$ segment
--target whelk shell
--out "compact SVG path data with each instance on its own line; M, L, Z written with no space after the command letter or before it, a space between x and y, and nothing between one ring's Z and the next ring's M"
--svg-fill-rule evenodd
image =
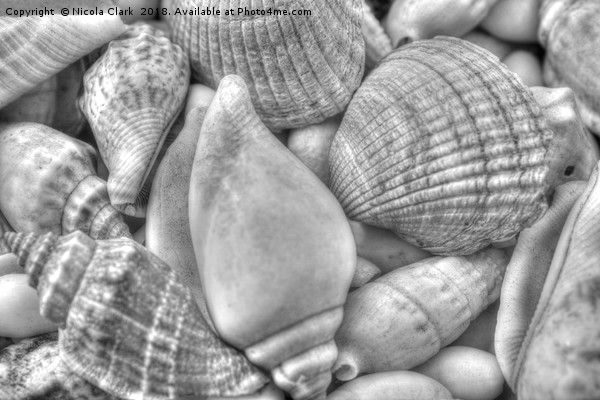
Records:
M40 313L61 327L59 339L60 356L70 370L87 381L115 396L127 398L170 399L191 395L216 396L233 396L254 393L269 381L236 350L226 345L208 328L189 290L180 282L169 266L131 239L93 240L78 230L68 235L60 237L52 233L42 235L8 232L3 237L30 278L30 284L38 290L40 301Z
M469 254L492 243L512 238L522 229L534 223L547 209L546 197L555 185L550 179L547 153L553 134L529 89L491 53L469 42L456 38L438 37L403 46L387 56L365 80L350 104L330 150L330 186L350 219L390 229L407 241L435 254Z
M288 15L229 15L229 10L249 5L240 1L196 0L173 0L170 7L182 9L214 8L220 11L220 15L200 16L174 15L167 17L174 42L180 45L189 56L195 80L215 89L223 77L230 75L242 76L247 85L256 111L265 125L271 130L278 130L301 127L320 122L343 111L362 78L364 67L364 45L361 30L362 10L362 0L266 0L252 5L256 9L284 12ZM291 15L292 10L309 10L312 15L305 16Z
M111 41L102 55L84 75L84 91L78 102L93 131L101 156L109 171L108 190L112 205L126 214L140 217L144 216L154 166L170 128L184 106L189 84L190 74L188 60L179 46L175 45L159 30L143 24L135 24L119 39Z

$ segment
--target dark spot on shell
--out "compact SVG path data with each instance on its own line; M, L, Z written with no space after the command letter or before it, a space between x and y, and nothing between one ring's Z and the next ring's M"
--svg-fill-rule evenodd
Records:
M571 176L575 169L575 166L569 166L565 169L564 174L566 176Z

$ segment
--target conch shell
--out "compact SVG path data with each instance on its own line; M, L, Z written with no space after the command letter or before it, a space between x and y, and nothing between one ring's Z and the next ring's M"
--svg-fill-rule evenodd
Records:
M350 293L344 308L344 319L334 338L340 352L334 367L334 373L337 379L344 381L356 378L359 374L407 369L412 368L428 360L442 348L457 339L477 316L499 297L502 279L508 259L506 251L489 247L470 256L447 257L433 257L390 272Z
M188 60L179 46L172 44L162 31L143 24L137 24L130 27L120 39L111 41L106 50L84 75L84 91L79 100L79 104L93 131L101 156L109 171L108 191L112 205L126 214L139 217L144 217L154 166L169 130L184 106L189 84L190 74Z
M268 382L267 378L246 360L241 353L223 343L207 326L189 290L179 282L170 267L133 240L127 238L95 241L79 231L60 237L52 233L42 235L8 232L3 237L30 278L30 284L38 290L40 301L40 313L60 326L59 346L61 358L72 372L112 395L125 398L170 399L191 395L214 396L234 396L254 393Z
M600 182L597 165L583 193L572 207L561 233L531 324L523 341L515 365L512 383L519 399L585 399L600 398L600 364L597 359L600 352L600 309L598 305L600 297L600 254L598 246L600 239Z
M126 27L117 15L106 15L102 16L53 16L17 18L13 17L0 17L0 109L6 105L95 49L115 38L125 31ZM15 2L15 8L23 8L23 1ZM99 7L111 3L106 0L95 5ZM3 9L8 5L3 0ZM46 6L51 7L49 2L45 2Z
M539 41L546 51L544 61L544 81L547 86L554 87L569 86L574 92L583 121L587 127L597 135L600 135L600 65L600 3L596 1L558 0L542 0L540 11L540 23L538 31L538 37Z
M50 231L56 234L64 234L80 230L94 238L105 239L124 236L130 238L130 232L121 215L110 203L105 182L96 175L96 152L92 146L44 125L33 123L12 123L0 125L0 209L12 227L17 231L43 233Z
M219 335L236 347L242 349L254 364L271 371L274 383L297 399L323 399L331 377L331 367L338 355L333 336L342 319L343 307L356 265L356 250L351 231L342 209L324 184L263 125L253 109L249 93L243 80L236 75L223 78L207 112L198 141L191 177L189 202L190 228L201 280L209 311Z
M547 208L547 196L556 184L551 179L548 150L554 135L529 89L491 53L469 42L456 38L439 37L403 46L385 58L360 87L349 106L330 150L330 187L350 219L389 229L408 242L436 254L470 254L494 242L506 241L539 219Z
M215 89L223 77L230 75L240 75L247 84L253 104L261 120L272 131L301 127L320 122L345 110L354 92L361 82L364 68L364 44L361 29L363 7L362 0L309 0L300 2L295 0L267 0L254 4L231 3L215 0L172 0L171 9L216 9L220 15L205 16L174 14L167 17L174 42L180 45L189 56L194 80ZM251 15L239 14L235 5L261 12L266 15ZM300 10L309 10L311 15L291 15ZM231 16L230 7L235 12Z

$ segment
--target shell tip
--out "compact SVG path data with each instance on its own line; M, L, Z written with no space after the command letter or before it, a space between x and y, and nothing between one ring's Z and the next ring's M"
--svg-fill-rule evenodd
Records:
M349 381L354 379L358 376L359 372L358 367L354 359L344 352L340 352L338 359L333 367L333 373L336 379L340 381Z

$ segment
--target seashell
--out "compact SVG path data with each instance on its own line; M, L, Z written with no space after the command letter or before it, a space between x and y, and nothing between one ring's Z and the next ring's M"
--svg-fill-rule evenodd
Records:
M344 308L344 319L335 336L335 341L338 346L339 354L333 370L337 379L344 381L356 378L359 374L409 369L421 364L458 338L478 315L499 297L501 284L508 257L504 251L490 247L472 255L453 257L433 257L390 272L350 293Z
M95 173L96 151L89 145L44 125L32 123L13 123L0 126L0 208L11 226L17 231L43 233L50 231L59 234L66 234L80 229L94 238L104 239L124 236L130 237L129 228L124 222L121 214L110 205L105 181L101 180Z
M191 171L199 135L207 108L214 95L214 90L201 85L191 85L188 104L192 103L197 106L187 114L185 124L175 140L169 147L158 168L154 177L146 214L145 243L147 249L167 263L180 275L181 281L189 287L205 320L213 328L211 319L208 313L202 289L190 231L188 201Z
M255 109L263 123L272 131L301 127L318 123L345 110L354 92L360 84L364 69L364 42L361 31L362 11L362 0L310 0L306 1L286 0L269 0L247 6L246 10L263 11L272 10L272 15L252 15L238 14L238 7L245 4L210 0L172 0L170 9L209 9L219 11L219 15L185 15L174 13L167 17L174 42L180 45L189 56L194 80L215 89L222 78L228 75L240 75L247 84ZM295 10L310 10L311 16L290 15ZM231 16L230 9L235 11Z
M425 3L412 0L394 0L389 11L383 20L383 26L385 31L391 39L392 45L395 48L414 41L432 38L439 35L461 37L476 27L486 16L498 0L431 0Z
M440 400L453 399L451 393L440 383L424 375L411 371L394 371L390 372L384 372L365 375L346 383L332 392L327 398L327 400L364 400L387 399L433 400Z
M597 356L600 352L600 311L598 307L600 280L598 244L600 237L600 224L598 210L600 206L600 182L597 165L582 194L573 205L562 229L533 317L521 344L510 381L520 399L588 399L600 397L600 369Z
M60 359L57 333L53 332L22 340L18 343L12 345L0 352L0 368L3 372L0 376L0 398L13 400L22 399L64 399L69 400L73 399L98 400L119 400L84 380L70 371Z
M364 0L363 1L363 10L362 31L365 44L365 72L372 70L377 64L377 63L393 50L391 40L390 38L384 30L380 22L375 15L370 5Z
M542 0L498 0L489 11L487 15L481 22L480 27L494 36L511 42L520 43L537 43L537 31L539 23L539 13L540 5Z
M133 240L126 238L95 241L79 231L60 237L50 232L44 235L17 233L5 233L4 238L29 276L30 284L38 290L40 301L40 313L60 326L59 346L61 358L73 373L114 396L127 398L170 399L188 395L217 396L233 396L253 393L267 383L266 377L252 366L238 351L224 344L207 326L189 290L179 282L170 267Z
M556 87L569 86L574 92L582 119L587 128L597 135L600 135L600 82L597 78L600 74L599 50L600 46L600 26L597 22L600 15L600 3L592 1L556 0L542 0L540 11L540 23L538 31L538 38L541 45L545 48L544 69L544 78L545 86Z
M531 51L521 49L517 49L508 54L502 61L510 70L514 72L520 77L524 84L530 87L535 86L543 86L542 73L543 75L541 59Z
M497 317L500 301L498 300L489 306L476 318L471 322L463 334L460 335L458 339L452 342L452 346L464 346L478 349L495 354L494 343L494 335L497 322ZM506 281L506 276L503 280Z
M354 289L360 287L372 280L377 278L381 275L381 271L376 265L369 261L357 255L357 263L354 275L349 288Z
M503 60L508 54L514 50L514 45L493 36L479 29L474 29L462 37L463 40L466 40L479 46L487 50L493 54L501 60Z
M198 141L191 178L189 200L190 228L201 280L209 311L219 335L225 340L243 351L253 363L270 371L276 385L296 399L324 399L326 389L331 379L331 367L338 355L333 336L342 319L343 307L356 265L356 249L350 228L340 206L324 184L265 127L252 107L250 96L243 79L237 76L228 76L222 80L206 115Z
M70 16L66 18L59 15L52 16L20 18L4 17L0 18L0 84L0 109L82 57L120 35L126 28L118 16ZM112 4L109 0L94 4L99 7ZM15 2L15 9L23 8L22 2ZM47 1L45 6L52 7ZM7 6L5 0L2 5Z
M439 37L403 46L385 58L360 87L349 106L330 150L330 187L350 219L391 230L408 242L435 254L469 254L490 244L512 238L521 230L537 221L547 208L546 197L557 183L550 181L548 150L553 136L540 109L528 88L493 55L472 43L456 38Z
M146 24L141 26L136 24L123 37L111 42L104 53L84 75L84 91L79 100L79 105L89 122L97 142L100 154L109 171L108 191L112 205L127 215L144 217L155 164L166 137L176 118L184 106L190 78L188 61L182 50L165 37L164 33Z
M574 204L584 191L586 185L584 181L576 181L557 186L552 204L543 218L531 227L522 231L507 268L502 289L495 333L495 350L500 367L510 387L516 390L516 380L515 369L519 352L530 325L540 298L541 293L562 230L568 215Z

